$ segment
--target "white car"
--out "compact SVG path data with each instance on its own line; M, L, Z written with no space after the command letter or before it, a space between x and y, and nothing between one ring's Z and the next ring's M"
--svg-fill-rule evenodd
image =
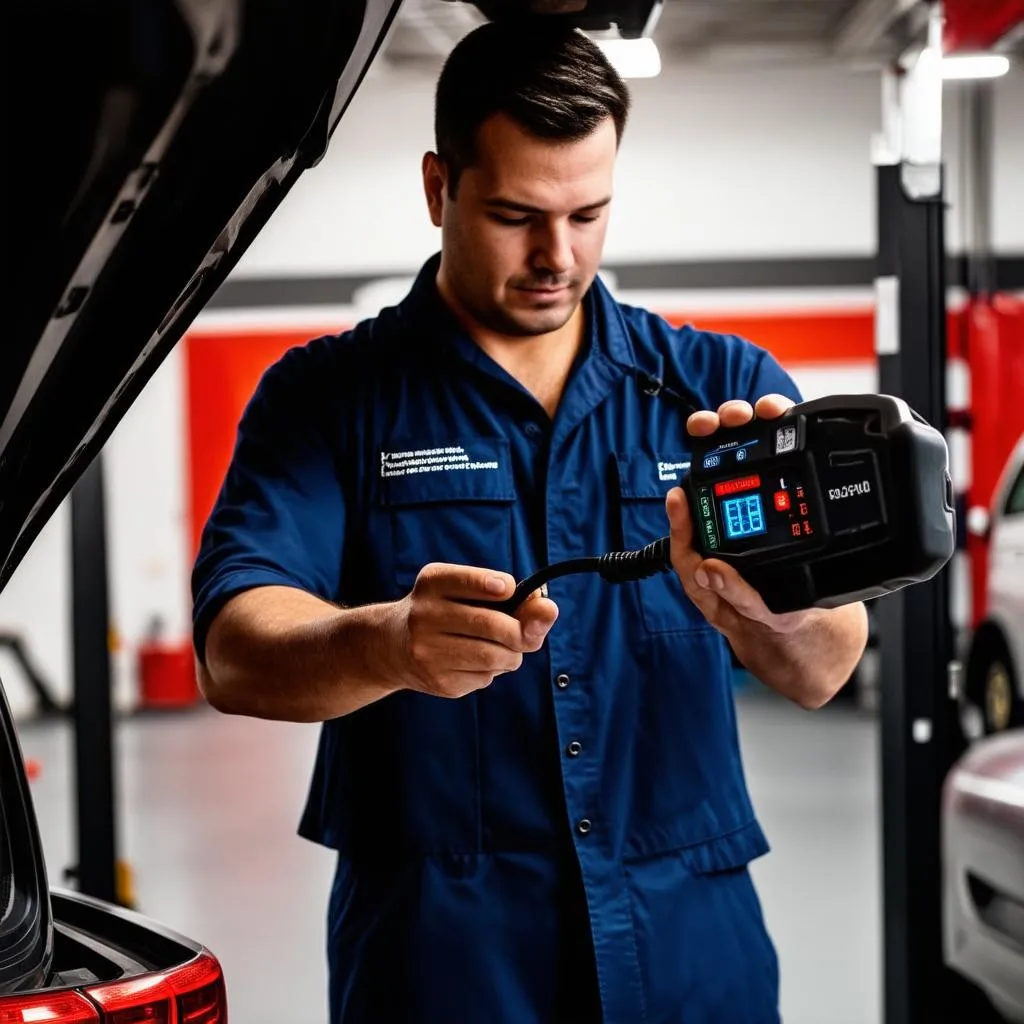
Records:
M990 509L971 509L967 526L972 533L990 538L986 613L971 639L967 660L964 729L973 741L945 778L942 800L942 827L944 954L947 963L981 990L1003 1020L1024 1024L1024 439L1022 435L1003 470Z
M989 537L988 592L986 614L972 636L966 664L966 695L968 704L979 711L985 734L1001 732L1015 726L1024 726L1024 438L1022 434L1004 469L989 510L972 508L967 528Z
M945 962L980 989L1005 1021L1024 1024L1024 729L1012 729L976 740L947 774L942 793L943 935ZM991 1014L979 1010L970 1024L991 1020Z

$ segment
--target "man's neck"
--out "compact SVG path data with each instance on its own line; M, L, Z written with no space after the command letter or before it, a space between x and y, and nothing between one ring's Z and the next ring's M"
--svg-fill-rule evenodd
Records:
M508 336L489 330L478 323L463 310L442 289L442 294L477 345L536 398L550 418L554 417L574 362L583 344L586 320L583 304L579 305L569 320L556 331L531 337Z

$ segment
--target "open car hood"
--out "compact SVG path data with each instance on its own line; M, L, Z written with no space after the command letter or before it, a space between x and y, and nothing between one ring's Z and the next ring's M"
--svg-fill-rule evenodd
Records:
M10 312L0 351L0 590L39 531L165 357L228 274L301 173L319 159L399 8L402 0L99 0L93 3L18 3L8 40L30 53L12 96L8 144L15 181L9 192ZM571 9L571 18L587 30L618 26L623 35L640 35L659 8L660 0L532 0L548 9ZM478 7L491 19L524 10L530 0L480 0Z

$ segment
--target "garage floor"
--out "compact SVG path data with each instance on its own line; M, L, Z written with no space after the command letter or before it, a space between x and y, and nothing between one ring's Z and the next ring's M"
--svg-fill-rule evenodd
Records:
M320 1024L326 1020L323 920L332 862L330 854L294 836L312 761L317 728L228 718L202 708L180 713L136 716L122 721L118 734L122 804L120 849L133 868L139 909L206 944L219 956L227 976L232 1020L247 1024L276 1024L284 1020ZM880 1019L880 921L876 723L844 704L809 714L757 688L740 696L744 753L753 797L774 848L753 867L781 960L785 1024L876 1024ZM42 773L33 785L52 884L60 884L63 867L73 862L73 802L69 783L70 731L61 723L27 723L21 728L24 753L42 762Z

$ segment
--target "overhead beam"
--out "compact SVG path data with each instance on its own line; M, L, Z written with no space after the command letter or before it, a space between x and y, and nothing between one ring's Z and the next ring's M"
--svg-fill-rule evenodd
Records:
M922 5L922 0L858 0L840 22L833 41L834 50L839 55L845 57L871 53L877 50L892 27L914 8Z

